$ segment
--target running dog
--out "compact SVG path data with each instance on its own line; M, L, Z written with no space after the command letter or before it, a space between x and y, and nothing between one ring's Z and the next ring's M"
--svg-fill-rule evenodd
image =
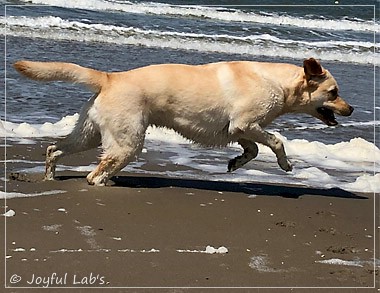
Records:
M236 170L257 156L258 152L257 142L267 146L275 153L279 166L286 171L292 171L292 166L287 158L282 141L263 129L276 118L287 113L307 113L319 119L329 126L333 126L337 124L334 114L350 116L354 109L339 96L337 82L328 70L324 69L316 59L305 59L302 67L290 64L242 61L232 62L221 62L202 65L165 64L148 66L124 72L104 72L79 66L71 63L19 61L14 64L16 70L29 78L40 81L65 81L85 85L96 94L83 106L78 120L73 130L68 136L47 148L45 180L54 180L57 160L63 156L91 149L101 145L103 150L99 165L86 177L90 185L105 185L110 178L138 156L142 149L146 130L149 125L171 128L193 142L206 146L225 146L232 142L238 142L244 150L243 154L229 161L228 172Z

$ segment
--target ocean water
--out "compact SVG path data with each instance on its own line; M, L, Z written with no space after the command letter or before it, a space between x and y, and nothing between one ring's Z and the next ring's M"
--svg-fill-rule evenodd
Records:
M286 115L276 120L267 129L283 139L288 152L295 165L295 171L290 174L282 173L276 165L274 156L263 147L257 159L235 174L225 174L227 160L241 152L236 144L222 150L206 149L189 144L174 133L151 128L147 136L146 149L139 161L129 166L136 172L151 172L144 169L144 160L163 165L162 174L195 178L207 176L212 180L250 181L298 184L322 187L339 187L350 190L367 191L379 191L380 143L375 139L378 129L380 104L376 98L379 94L376 84L380 60L378 51L379 45L374 38L380 32L380 22L374 16L376 1L344 1L306 1L301 5L276 6L281 1L262 1L257 5L252 1L173 1L159 2L103 0L66 1L54 0L3 1L6 6L0 19L0 32L4 37L1 46L5 49L6 67L0 70L6 77L6 98L1 102L5 109L0 114L0 131L11 139L44 136L54 137L67 133L76 121L75 114L92 94L77 86L59 82L42 84L20 77L12 68L12 63L20 59L72 62L106 71L122 71L150 64L167 63L199 64L227 60L247 60L294 63L301 66L303 59L310 57L320 59L323 66L330 70L338 82L341 95L356 109L350 117L336 117L340 125L328 128L320 121L306 115ZM174 174L164 170L165 162L148 155L163 149L170 155L168 162L188 166L188 170Z

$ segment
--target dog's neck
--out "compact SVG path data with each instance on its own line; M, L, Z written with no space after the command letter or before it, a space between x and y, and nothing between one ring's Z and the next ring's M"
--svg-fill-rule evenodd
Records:
M303 112L297 109L300 108L301 110L303 105L307 104L310 98L309 86L303 68L300 67L298 72L293 81L287 84L283 87L284 91L284 105L282 114L290 113L294 113Z

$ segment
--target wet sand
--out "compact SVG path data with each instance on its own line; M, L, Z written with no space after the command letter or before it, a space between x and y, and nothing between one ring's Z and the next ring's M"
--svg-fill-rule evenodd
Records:
M379 272L379 263L373 258L379 259L378 242L374 244L379 225L379 210L374 214L374 194L356 194L338 189L325 190L272 184L215 182L205 180L159 177L120 172L107 187L95 187L87 185L85 172L60 171L56 181L49 182L41 181L43 174L17 172L27 165L21 161L7 162L7 193L33 194L54 191L61 193L7 199L7 210L15 210L14 217L2 217L1 234L6 229L5 251L6 259L6 285L13 288L9 292L23 292L27 290L19 287L119 287L116 292L204 292L208 291L231 292L233 288L213 290L209 287L248 287L237 292L271 292L276 290L267 287L288 287L275 292L378 292L379 282L374 288ZM41 141L33 145L12 144L7 150L7 160L44 161L46 142ZM61 164L76 166L87 165L96 161L96 150L62 159ZM227 247L228 253L205 253L207 245L216 248ZM340 259L340 264L323 263L334 259ZM327 287L323 290L310 288L289 289L298 287ZM146 287L171 287L158 289ZM5 203L2 199L0 205L4 208ZM59 291L50 288L49 292Z

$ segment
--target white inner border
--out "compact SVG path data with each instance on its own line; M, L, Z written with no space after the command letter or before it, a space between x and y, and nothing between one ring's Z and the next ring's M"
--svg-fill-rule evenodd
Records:
M91 288L92 289L173 289L256 289L271 289L280 288L289 289L293 288L302 289L309 289L314 288L329 289L368 288L376 288L376 275L374 272L373 277L373 287L288 287L213 287L134 287L116 287L102 286L96 287L88 286L90 287L83 286L79 287L71 286L64 287L60 286L52 287L47 288L74 289L74 288L81 289ZM376 52L376 31L375 27L376 21L376 5L342 5L338 4L334 5L221 5L205 5L181 4L181 6L185 5L190 6L219 7L290 7L369 7L373 7L374 30L373 34L374 46L374 55ZM33 5L29 4L13 5L4 4L5 29L4 40L4 120L7 121L7 69L7 7L37 6L46 7L50 5ZM41 287L29 287L7 286L7 265L6 261L7 241L7 217L4 217L4 245L5 248L4 253L4 289L35 289ZM374 204L373 215L374 220L373 225L373 252L373 268L375 273L376 267L376 241L377 237L376 230L376 193L374 192L373 206ZM374 144L376 144L376 98L376 66L374 63L374 100L373 104L374 110ZM4 141L4 175L7 179L7 137L5 134ZM4 213L6 212L7 198L5 195L4 208ZM5 180L4 187L4 192L7 193L7 183ZM373 175L375 175L376 162L374 160L374 170ZM173 6L180 6L178 5L170 5Z

